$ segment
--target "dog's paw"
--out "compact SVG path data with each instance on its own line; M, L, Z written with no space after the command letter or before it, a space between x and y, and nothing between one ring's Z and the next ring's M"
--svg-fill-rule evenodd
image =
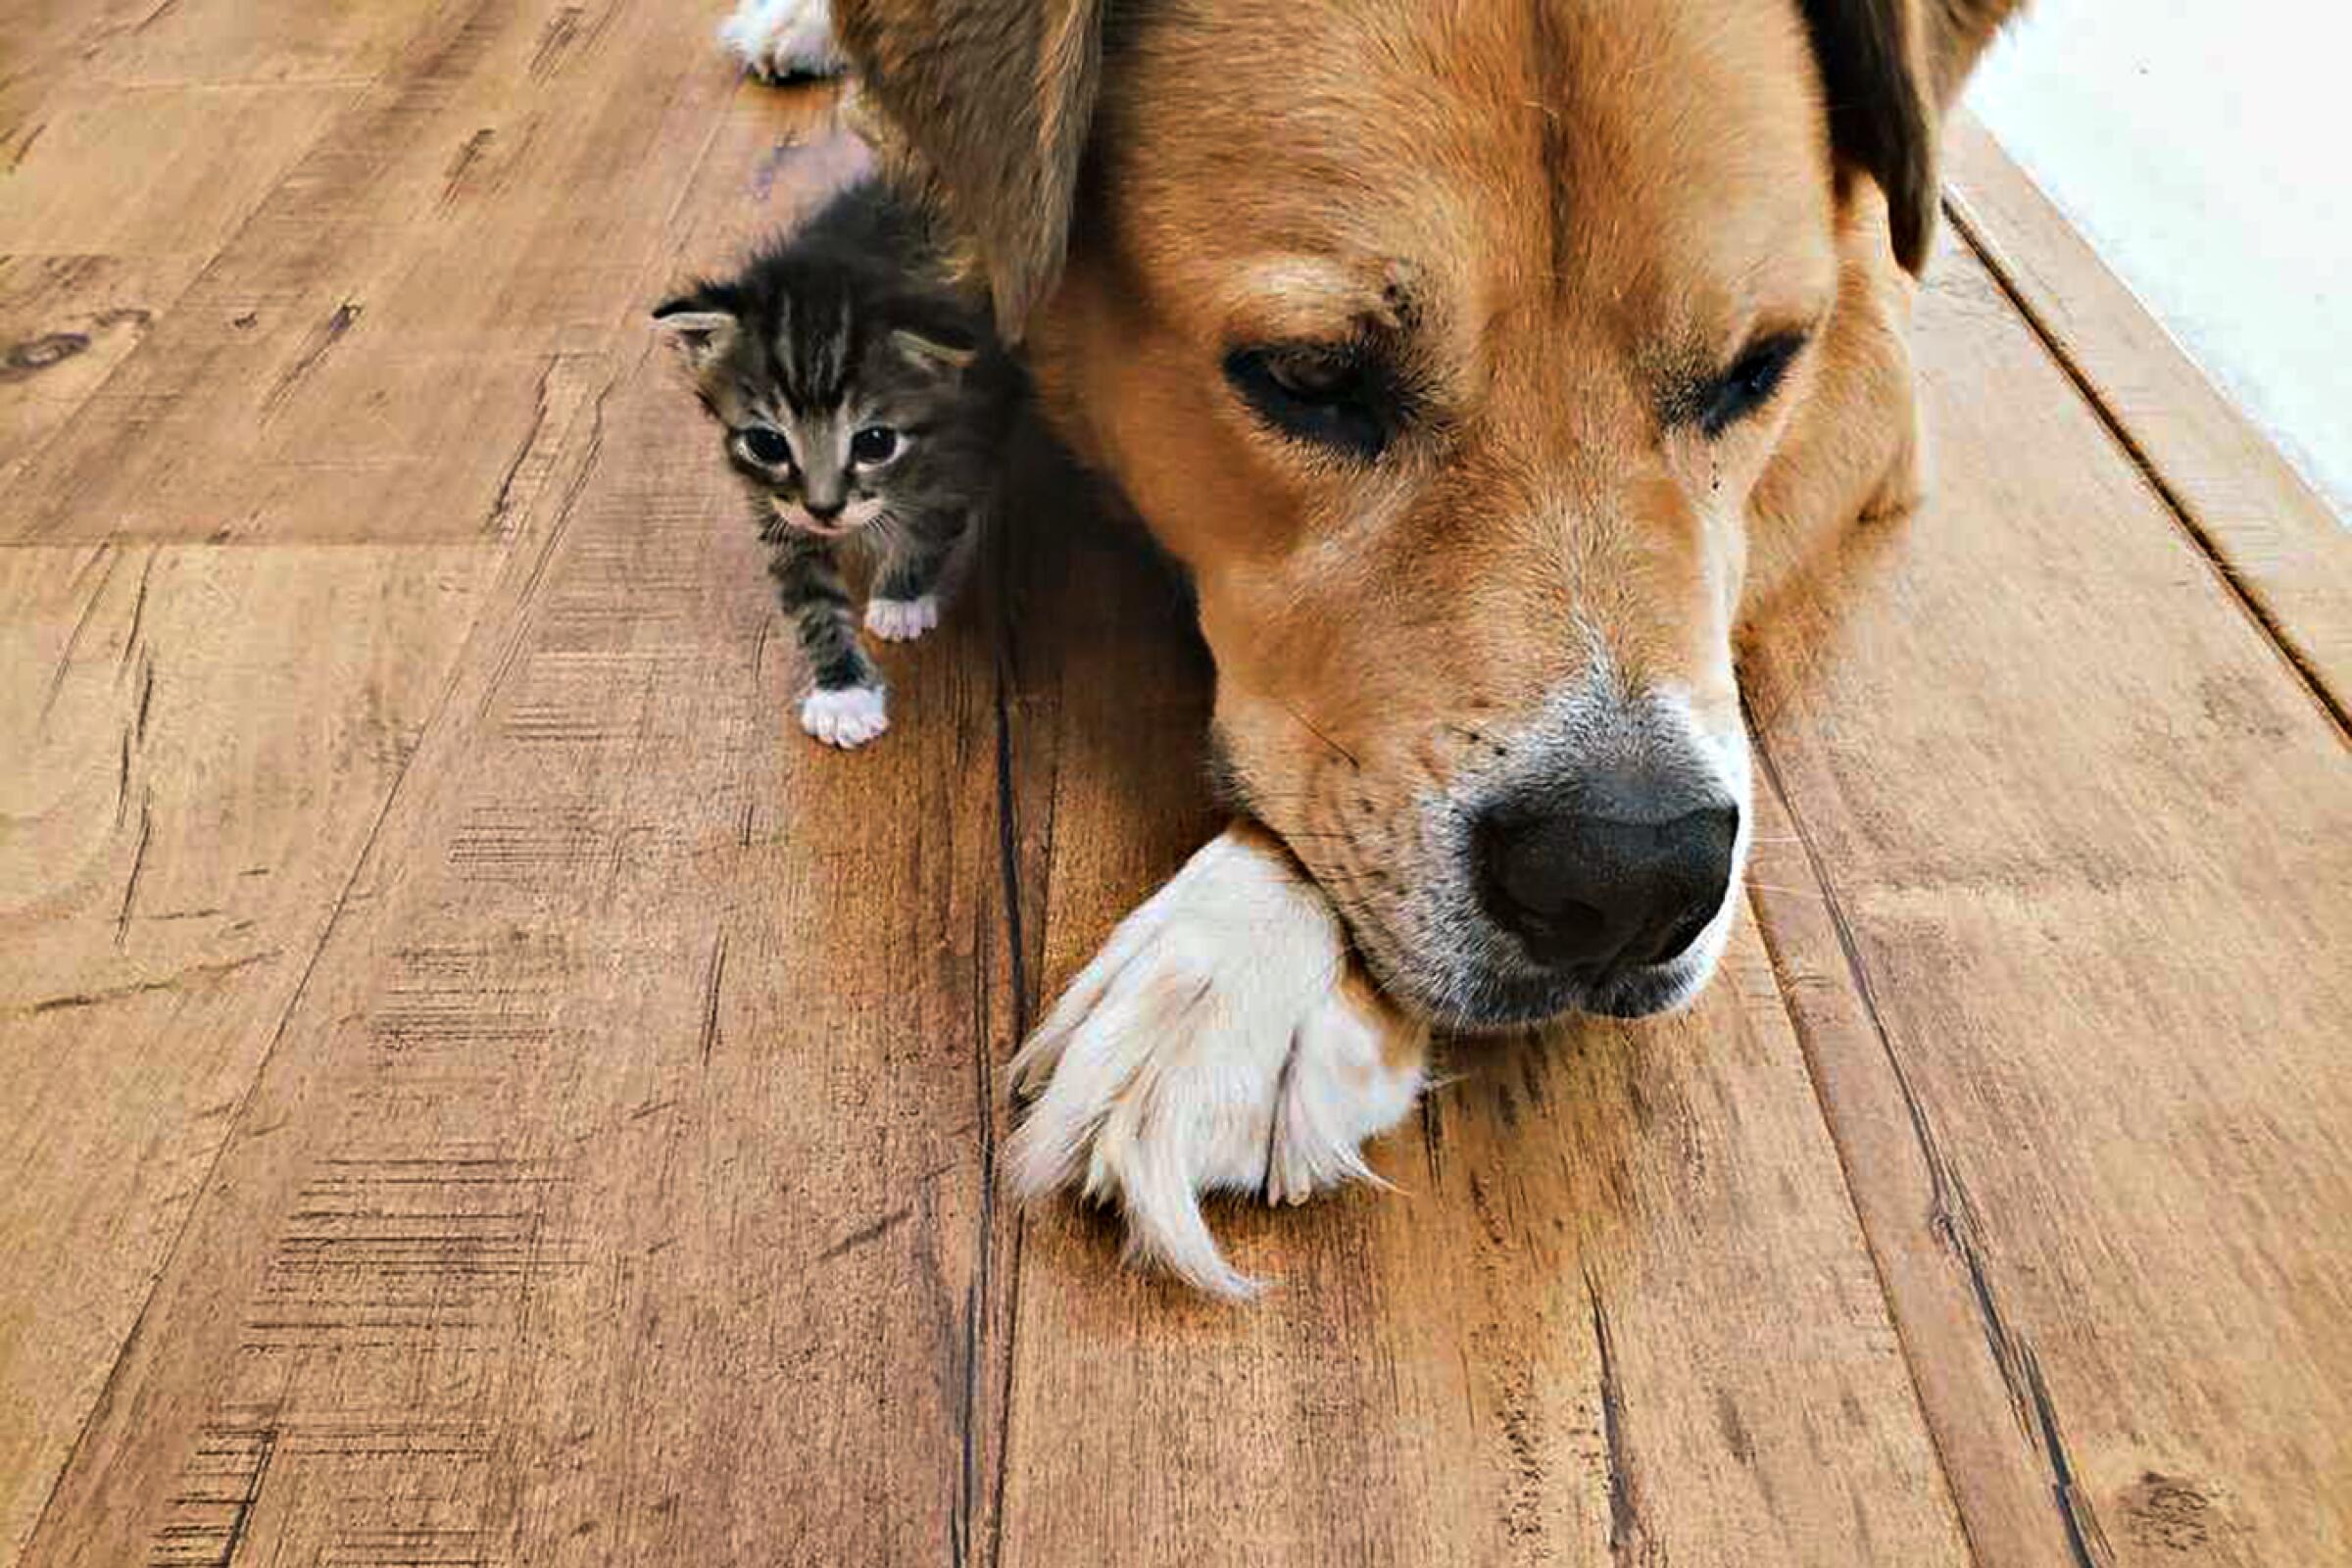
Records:
M936 595L926 594L910 600L870 599L864 612L864 625L879 639L891 642L910 641L937 627L940 617L940 605Z
M835 43L828 0L744 0L719 30L720 43L753 74L770 82L835 76L847 68Z
M1088 1198L1122 1206L1131 1259L1164 1267L1203 1291L1240 1298L1257 1287L1224 1260L1201 1213L1200 1196L1211 1191L1259 1191L1268 1202L1299 1202L1318 1190L1371 1175L1359 1149L1407 1114L1422 1088L1427 1039L1351 973L1339 922L1321 893L1257 829L1235 827L1215 840L1120 925L1011 1063L1014 1092L1031 1102L1007 1149L1010 1183L1026 1199L1077 1184Z
M806 732L824 744L852 750L875 739L889 728L885 691L875 685L814 690L801 703L800 719Z

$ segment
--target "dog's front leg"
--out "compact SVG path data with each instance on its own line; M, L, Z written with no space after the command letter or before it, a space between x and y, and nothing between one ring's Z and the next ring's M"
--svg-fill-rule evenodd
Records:
M1013 1091L1031 1102L1008 1150L1010 1181L1024 1198L1077 1185L1088 1197L1122 1206L1132 1259L1165 1267L1204 1291L1242 1297L1256 1287L1224 1260L1200 1211L1200 1195L1214 1191L1261 1192L1268 1202L1301 1202L1314 1191L1355 1178L1373 1179L1360 1146L1406 1115L1423 1088L1428 1035L1382 999L1356 970L1336 913L1280 844L1253 823L1236 822L1122 923L1013 1060Z

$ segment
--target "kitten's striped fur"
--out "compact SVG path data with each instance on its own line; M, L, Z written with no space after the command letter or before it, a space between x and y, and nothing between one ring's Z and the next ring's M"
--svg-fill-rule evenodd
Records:
M705 405L723 428L726 458L744 483L761 535L775 550L770 569L814 679L801 718L810 733L833 745L860 745L887 727L884 680L863 645L836 551L851 546L872 562L867 627L889 641L914 636L936 623L943 573L973 521L993 505L1022 380L994 335L986 311L952 289L922 220L875 179L846 189L796 233L759 255L734 278L704 282L658 308L655 318L679 341Z

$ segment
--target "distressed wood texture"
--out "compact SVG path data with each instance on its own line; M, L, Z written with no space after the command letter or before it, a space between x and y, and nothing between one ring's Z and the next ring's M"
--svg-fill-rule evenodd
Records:
M861 165L826 95L739 84L710 42L717 9L531 0L19 0L0 19L0 1561L28 1565L768 1564L1879 1564L2154 1568L2352 1560L2352 774L2341 721L2352 585L2328 519L1995 152L1962 126L1949 237L1918 328L1941 487L1920 517L1859 532L1779 605L1746 672L1763 767L1752 897L1717 985L1688 1017L1453 1050L1425 1114L1373 1152L1396 1185L1283 1212L1218 1209L1238 1260L1281 1288L1241 1311L1120 1273L1111 1227L1066 1205L1019 1215L994 1198L1006 1056L1051 990L1215 826L1199 779L1209 671L1164 571L1043 457L946 628L888 654L896 729L870 753L822 753L791 723L799 668L704 421L641 320L666 284L728 258Z
M1690 1016L1637 1025L1594 1024L1507 1048L1461 1047L1416 1126L1382 1145L1375 1165L1400 1192L1357 1191L1302 1210L1225 1205L1218 1216L1242 1267L1280 1281L1263 1302L1243 1312L1116 1272L1112 1227L1064 1207L1032 1217L1021 1240L1001 1562L1499 1564L1551 1562L1966 1563L1969 1555L1783 1002L1752 925L1742 925L1718 985ZM1211 830L1199 786L1206 677L1171 593L1116 555L1041 548L1038 593L1057 608L1021 615L1014 743L1048 775L1021 814L1048 820L1044 976L1050 988L1080 965L1109 927Z
M107 546L0 550L0 728L9 760L0 775L0 1048L9 1063L8 1115L0 1125L0 1225L10 1262L0 1284L0 1544L21 1544L232 1123L364 845L446 684L479 598L484 553L476 548L242 551Z
M1940 259L1919 326L1943 490L1928 513L1897 530L1865 529L1756 642L1747 686L1769 800L1756 884L1763 919L1971 1537L1985 1562L2260 1564L2344 1560L2352 1544L2352 765L2333 714L2272 642L1984 267L1955 241Z
M607 399L597 456L510 628L479 645L410 769L27 1559L117 1564L172 1549L199 1562L275 1550L294 1560L942 1560L959 1524L988 1273L988 1084L975 1065L1010 1049L1009 948L1002 935L994 677L984 606L896 667L903 716L894 744L851 760L818 751L787 723L794 668L751 537L725 506L692 404L650 356Z
M2116 438L2192 538L2219 563L2259 619L2343 724L2352 710L2352 533L2245 416L2186 359L2162 327L1981 125L1964 115L1947 132L1947 200L1955 223L2096 409Z

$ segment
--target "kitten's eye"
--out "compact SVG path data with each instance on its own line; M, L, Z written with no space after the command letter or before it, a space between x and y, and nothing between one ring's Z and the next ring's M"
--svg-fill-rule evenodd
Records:
M1803 333L1785 332L1766 337L1745 350L1727 372L1701 394L1698 422L1707 436L1715 437L1770 401L1805 341Z
M896 430L885 426L869 426L857 431L852 438L851 453L853 460L858 464L872 466L888 462L899 450L901 438Z
M1258 416L1283 434L1367 460L1382 453L1401 413L1394 379L1386 365L1362 348L1314 345L1250 348L1231 352L1223 365L1228 381Z
M740 438L744 451L755 462L767 466L779 466L789 463L791 456L790 443L780 431L766 426L753 426L742 431Z

